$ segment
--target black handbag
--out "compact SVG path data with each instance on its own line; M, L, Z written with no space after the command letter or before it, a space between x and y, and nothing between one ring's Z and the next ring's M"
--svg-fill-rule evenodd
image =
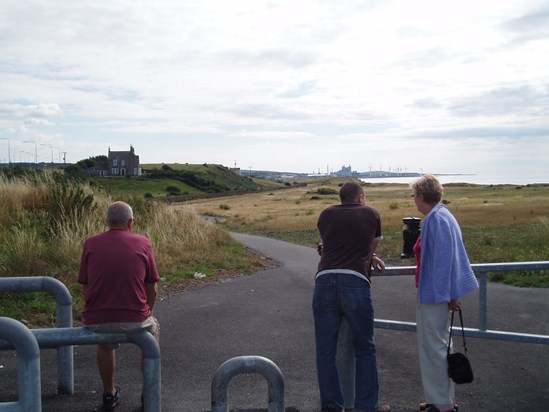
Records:
M461 309L459 309L459 313L462 332L463 344L465 354L457 352L450 354L450 345L452 337L452 331L454 316L454 312L452 312L449 338L447 350L448 372L450 378L457 384L471 383L474 378L472 368L466 355L467 351L463 322L462 313Z

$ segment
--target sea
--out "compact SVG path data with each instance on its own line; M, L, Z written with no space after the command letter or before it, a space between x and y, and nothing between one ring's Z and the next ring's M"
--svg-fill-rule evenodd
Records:
M504 185L504 184L521 186L531 184L549 184L549 177L522 176L516 175L508 176L498 175L468 174L440 174L432 173L435 174L442 184L453 183L464 183L484 185ZM365 178L360 178L361 181L368 183L393 183L410 184L419 178L411 175L407 177L387 177Z

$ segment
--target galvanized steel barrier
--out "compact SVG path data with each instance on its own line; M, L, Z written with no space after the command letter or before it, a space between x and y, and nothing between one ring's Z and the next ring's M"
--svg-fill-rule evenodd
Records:
M160 394L161 390L160 350L157 342L153 335L148 332L143 330L126 334L120 333L97 333L83 327L72 327L70 328L60 328L32 329L30 332L40 348L54 348L64 345L86 345L103 344L126 343L133 343L141 348L143 356L143 385L144 411L149 412L159 412L161 403ZM0 350L5 350L14 349L14 345L4 339L0 339ZM21 373L19 366L17 371Z
M212 408L211 412L229 412L227 391L230 380L235 376L239 374L250 373L255 373L260 374L265 377L268 383L268 412L284 412L284 379L282 373L276 364L266 358L259 356L243 356L230 359L223 363L218 369L212 380L211 389L211 402Z
M46 292L52 295L56 302L56 327L70 327L73 325L72 310L72 297L69 291L64 284L55 278L40 276L34 277L16 277L0 278L0 292ZM74 395L74 388L73 383L74 379L73 356L73 350L72 346L59 346L57 350L58 392L62 394Z
M112 344L117 343L133 343L139 346L143 354L143 377L144 383L143 400L144 412L161 412L161 392L160 351L158 343L154 337L147 331L140 331L126 334L120 333L97 333L83 327L72 327L72 298L66 287L56 279L47 277L18 277L16 278L0 278L0 292L29 292L42 291L49 292L55 297L57 305L57 328L37 329L30 330L19 322L9 318L0 318L4 319L0 325L0 350L18 349L17 345L21 346L20 339L13 338L12 333L26 336L37 345L39 366L39 348L58 348L58 388L60 393L74 394L74 373L72 353L72 345ZM36 409L29 409L24 405L25 409L17 409L19 405L12 403L0 404L0 410L28 412L34 412ZM32 392L38 390L38 397L40 401L40 370L38 365L37 382L32 383L33 387ZM21 380L27 375L23 363L18 363L18 373ZM31 356L25 352L20 355L25 362L31 362ZM19 398L35 398L26 395ZM28 332L21 332L21 326ZM22 388L27 391L28 384ZM20 392L22 387L20 382L19 386ZM23 345L32 345L28 342Z
M19 400L16 402L8 402L0 403L0 411L25 412L37 412L41 411L41 393L40 370L40 351L36 339L27 327L21 323L13 319L4 317L0 317L0 337L4 337L12 344L16 351L17 355Z
M528 334L517 332L506 332L487 329L488 310L487 305L487 274L491 272L500 272L534 270L549 270L549 261L539 261L535 262L490 263L480 264L472 264L472 268L479 277L479 329L465 328L465 335L471 337L496 340L500 340L540 344L549 344L549 336L545 335ZM376 319L374 323L375 328L411 331L416 332L416 324L411 322L403 322L397 321ZM411 275L415 275L415 266L407 266L405 267L388 267L382 276L390 276ZM457 332L461 332L461 328L453 327Z

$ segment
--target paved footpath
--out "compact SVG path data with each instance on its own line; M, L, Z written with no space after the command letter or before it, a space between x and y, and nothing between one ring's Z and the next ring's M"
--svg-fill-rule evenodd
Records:
M155 312L161 323L162 379L162 411L203 412L211 410L210 388L212 377L223 362L233 357L247 355L265 356L277 364L285 376L285 404L288 411L317 412L319 400L315 374L313 325L311 307L313 279L318 257L313 249L270 239L234 234L235 239L282 263L280 267L207 285L158 302ZM461 411L549 411L549 346L493 341L468 338L469 355L475 372L475 383L457 386L457 397ZM417 356L416 337L414 333L376 329L381 401L391 405L393 411L413 412L422 398ZM488 328L492 329L549 335L549 289L520 289L497 284L489 284L489 304ZM75 347L75 396L55 395L57 378L54 350L42 350L42 377L43 411L99 411L100 397L99 379L95 367L95 349L91 346ZM377 277L373 279L373 295L377 319L414 321L415 290L412 277ZM123 399L117 411L140 411L141 380L138 348L128 343L118 350L118 371L117 382L122 388ZM232 411L247 412L267 410L267 385L260 375L239 375L232 380L229 389L229 404ZM0 402L16 400L15 354L0 351ZM463 299L466 327L478 327L478 292Z

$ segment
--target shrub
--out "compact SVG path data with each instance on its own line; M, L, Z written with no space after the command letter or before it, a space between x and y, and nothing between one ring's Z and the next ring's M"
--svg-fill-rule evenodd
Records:
M220 204L219 207L222 210L230 210L230 206L226 204Z
M329 188L318 188L316 192L317 193L321 195L329 195L338 194L338 193L335 189Z
M174 186L169 186L165 188L168 193L168 195L175 196L175 195L179 195L181 192L181 191L178 187Z

